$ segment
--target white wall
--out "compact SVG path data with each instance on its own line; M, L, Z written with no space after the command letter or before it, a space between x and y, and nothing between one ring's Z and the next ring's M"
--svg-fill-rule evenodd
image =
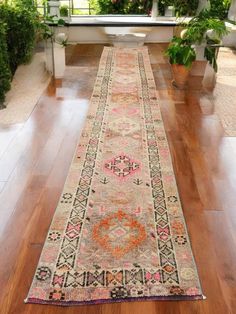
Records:
M60 32L64 32L67 34L69 43L108 43L109 41L107 36L104 31L104 27L92 26L87 27L81 26L72 26L66 27L61 29ZM173 36L173 32L174 26L155 26L147 36L144 42L169 42ZM121 27L124 32L124 28L127 28L127 32L130 27ZM137 26L134 27L137 28ZM143 26L140 27L143 28Z

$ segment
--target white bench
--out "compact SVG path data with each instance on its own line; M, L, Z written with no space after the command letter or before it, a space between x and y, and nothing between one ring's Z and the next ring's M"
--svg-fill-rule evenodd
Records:
M136 47L141 46L144 44L146 36L151 30L151 28L145 28L139 27L141 28L127 27L122 27L124 28L116 27L104 27L104 31L108 38L111 43L116 47Z

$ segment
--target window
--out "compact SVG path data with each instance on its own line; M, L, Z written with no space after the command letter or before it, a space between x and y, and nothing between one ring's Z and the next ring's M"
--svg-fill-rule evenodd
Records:
M105 15L109 14L122 15L128 14L129 15L149 15L151 11L152 4L152 0L61 0L60 3L60 12L61 16L86 15ZM36 0L38 9L41 14L47 14L48 10L48 4L43 0Z

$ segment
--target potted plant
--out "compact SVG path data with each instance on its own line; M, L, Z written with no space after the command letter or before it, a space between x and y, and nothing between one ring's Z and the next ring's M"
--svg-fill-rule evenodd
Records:
M184 89L186 86L191 67L196 58L196 54L194 49L191 44L191 42L187 39L183 39L179 37L174 36L167 49L165 53L169 58L169 61L171 65L174 79L172 83L172 84L180 89Z
M170 17L175 16L174 0L159 0L158 5L158 10L160 15L163 16Z
M62 19L63 17L63 20L68 21L69 19L69 9L68 5L64 4L65 5L61 5L60 8L60 15Z
M165 7L165 17L174 17L175 15L175 10L173 5L169 5Z
M41 35L45 42L46 67L47 70L53 74L54 78L61 78L63 75L65 67L65 47L67 44L67 38L66 34L61 31L61 27L65 26L65 21L57 16L45 16L41 23L40 29L41 31Z
M203 10L196 16L191 19L188 24L185 24L185 29L181 33L181 38L185 38L192 42L192 44L196 52L196 61L203 61L208 60L212 65L212 61L216 66L216 60L213 60L212 57L208 58L208 51L216 49L216 45L220 44L222 37L227 34L227 30L224 22L217 18L212 17L209 10Z

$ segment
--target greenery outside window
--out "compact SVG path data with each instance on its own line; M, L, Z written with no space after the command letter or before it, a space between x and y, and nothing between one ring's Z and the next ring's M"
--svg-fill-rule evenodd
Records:
M66 9L71 16L77 15L142 15L147 16L151 15L153 0L61 0L61 13L65 15ZM196 11L198 4L199 0L158 0L159 12L160 15L164 15L166 7L171 6L177 8L176 13L182 14L193 15ZM46 10L47 11L47 0L34 0L36 1L41 14Z
M69 16L105 15L139 15L150 16L151 14L153 0L60 0L60 13L62 17ZM173 7L176 16L192 16L196 15L199 3L199 0L158 0L159 15L163 16L167 7ZM211 7L212 16L214 15L221 19L226 18L231 1L232 0L208 0ZM48 15L48 0L32 0L37 4L38 10L41 14Z

